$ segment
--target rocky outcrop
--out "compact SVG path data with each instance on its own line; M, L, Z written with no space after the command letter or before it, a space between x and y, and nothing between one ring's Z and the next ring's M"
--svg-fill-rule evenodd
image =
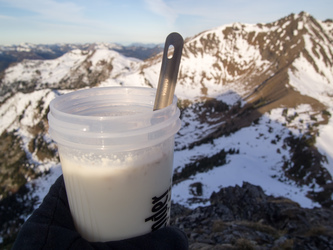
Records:
M266 195L261 187L244 182L242 187L238 186L222 188L219 192L215 192L211 195L210 200L211 205L197 208L192 210L184 207L178 204L172 204L171 224L175 225L182 229L188 236L190 245L190 249L333 249L333 209L317 208L310 209L301 207L296 203L283 197L275 197Z

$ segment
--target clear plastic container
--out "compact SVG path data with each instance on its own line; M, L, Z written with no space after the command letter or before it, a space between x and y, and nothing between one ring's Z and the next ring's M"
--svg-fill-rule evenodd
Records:
M174 136L180 128L179 112L176 96L171 105L161 110L153 111L156 89L140 87L108 87L82 90L59 96L50 103L49 124L49 132L51 136L57 143L70 207L76 228L84 238L90 241L102 241L119 240L141 235L164 226L168 224L169 219L173 162Z

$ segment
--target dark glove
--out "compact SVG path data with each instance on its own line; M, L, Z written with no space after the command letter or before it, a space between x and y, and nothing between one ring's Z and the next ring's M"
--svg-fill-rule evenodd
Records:
M24 224L15 241L13 249L90 249L188 249L188 243L186 235L176 227L166 227L145 235L129 239L119 241L101 242L89 242L82 238L75 228L68 204L67 196L64 184L63 176L60 176L51 187L49 193L47 194L39 208L35 210L28 220Z

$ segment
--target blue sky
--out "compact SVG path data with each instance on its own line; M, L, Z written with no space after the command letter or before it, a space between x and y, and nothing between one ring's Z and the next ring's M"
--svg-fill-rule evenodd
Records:
M166 37L170 32L177 31L185 37L192 36L202 31L234 22L251 23L263 23L272 22L290 14L305 11L320 20L333 19L333 0L253 0L249 1L241 0L0 0L0 44L5 45L27 42L36 44L101 42L113 42L128 44L133 42L152 43L164 43Z

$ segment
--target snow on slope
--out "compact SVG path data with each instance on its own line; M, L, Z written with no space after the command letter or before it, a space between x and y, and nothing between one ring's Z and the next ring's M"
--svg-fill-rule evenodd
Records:
M306 50L313 61L312 64L302 55L293 62L293 70L289 69L288 73L289 77L289 84L299 91L301 94L312 97L318 100L326 106L329 113L333 115L333 69L332 58L328 59L330 55L333 55L333 51L330 40L326 37L322 35L319 40L316 36L311 36L307 33L304 37ZM328 158L328 163L323 163L333 177L333 152L332 148L333 138L333 123L331 118L328 124L320 127L316 145L324 155ZM327 24L319 21L322 26L328 30L332 28L332 24ZM315 33L315 29L308 29Z
M29 81L34 78L41 77L45 82L54 83L58 83L73 67L73 65L78 65L86 59L86 55L82 54L81 50L74 50L56 59L52 60L26 60L21 63L19 63L15 66L8 68L5 72L5 76L4 83L11 83L17 81ZM39 71L40 75L36 72Z
M302 95L310 96L320 101L324 104L328 106L332 106L333 86L333 66L329 67L324 65L320 65L321 60L316 61L319 65L319 70L324 70L327 72L322 74L318 73L304 57L301 57L294 61L293 66L296 68L293 70L289 70L289 84L299 91Z
M255 72L266 71L271 63L263 59L258 49L258 46L249 44L243 37L246 30L238 27L242 25L237 23L232 25L226 25L203 33L188 42L184 49L184 56L181 63L178 86L176 92L180 98L189 99L201 96L215 97L230 90L237 92L241 97L244 93L245 88L248 83L248 78L241 74L244 72L254 70L253 75ZM223 35L224 30L229 28L236 29L240 29L240 31L227 35ZM236 65L237 70L232 71L232 65ZM258 30L253 25L249 25L255 30ZM208 44L213 41L213 45Z
M48 90L41 90L26 94L20 92L15 95L2 105L0 107L0 116L3 117L0 124L0 134L6 129L9 131L21 126L33 126L37 124L40 120L35 116L38 105L38 101L43 100L45 103L44 109L46 109L50 102L55 96ZM22 119L18 123L17 118L21 114L23 114Z
M319 149L322 154L326 155L328 162L324 164L324 165L333 177L333 145L332 147L333 141L333 120L331 119L330 119L328 124L324 126L321 126L319 130L319 136L317 137L317 141L316 145ZM329 111L332 115L333 114L333 110L332 105Z
M319 191L320 187L314 183L314 189L311 189L307 186L298 186L292 181L286 179L283 175L281 167L284 161L290 159L289 148L283 146L284 139L288 136L290 132L297 134L301 133L302 129L297 127L293 129L293 125L297 124L299 120L303 120L304 129L315 121L309 119L308 111L312 108L308 105L302 105L292 110L288 110L291 114L297 112L299 115L290 127L282 126L287 120L282 116L283 108L276 109L262 116L257 124L244 128L229 136L216 139L211 143L201 145L196 147L175 152L174 166L176 171L180 171L185 164L199 158L201 156L214 155L222 149L226 151L235 148L239 150L239 154L227 155L227 164L215 168L205 173L199 173L191 177L187 180L181 182L173 187L173 201L184 205L193 208L204 205L209 205L208 200L213 191L218 191L222 187L241 185L244 180L255 185L259 185L264 189L266 193L276 196L283 196L298 202L301 206L310 208L321 205L312 201L306 197L307 192L311 190ZM195 135L197 131L197 124L191 122L190 116L186 116L182 118L183 125L186 121L190 126L183 127L180 132L182 136L176 138L176 143L185 144L187 142L178 142L182 140L189 140L187 136ZM194 195L190 184L202 183L203 195L198 197ZM193 198L200 198L200 202L193 202Z
M86 63L86 67L92 72L100 72L106 64L111 64L113 74L108 77L112 78L124 73L124 69L131 70L137 70L139 64L141 60L133 58L127 58L114 51L106 49L101 49L88 51L84 51L76 49L71 51L56 59L50 60L26 60L11 67L5 71L5 76L3 80L4 85L9 85L16 81L25 82L29 82L34 79L37 84L36 88L39 89L38 85L47 83L49 87L57 87L61 81L72 77L73 72L80 71L84 74L84 69L83 64ZM87 81L87 79L83 77L82 81Z
M317 73L314 68L309 66L309 62L304 58L302 57L294 62L294 66L296 67L297 71L289 71L290 85L291 85L305 95L310 96L320 101L327 106L327 111L331 114L333 114L333 67L331 67L331 74L325 74L325 76ZM331 118L328 124L320 127L316 145L320 150L328 159L328 163L323 163L333 177L333 152L332 148L333 138L333 123ZM319 68L329 70L329 68L323 66ZM327 78L326 76L331 76L331 78Z

